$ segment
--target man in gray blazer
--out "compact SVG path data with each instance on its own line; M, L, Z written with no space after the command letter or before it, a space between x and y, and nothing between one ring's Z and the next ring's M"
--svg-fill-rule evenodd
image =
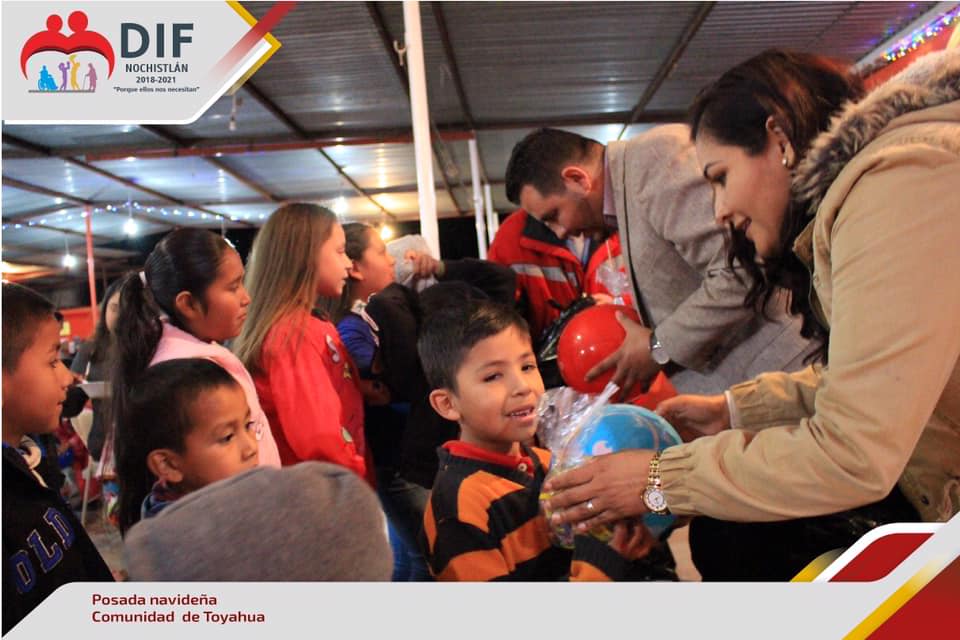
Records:
M800 320L788 316L786 296L775 296L763 315L743 306L750 278L741 268L732 269L727 262L723 228L714 222L712 191L700 172L687 125L659 126L629 140L605 145L570 132L547 128L532 132L514 147L506 172L507 197L532 215L560 230L560 236L612 227L618 230L638 309L646 327L621 317L628 336L621 348L591 371L591 377L615 366L614 381L626 390L638 382L647 382L663 368L681 393L716 393L765 371L797 371L812 346L799 335Z

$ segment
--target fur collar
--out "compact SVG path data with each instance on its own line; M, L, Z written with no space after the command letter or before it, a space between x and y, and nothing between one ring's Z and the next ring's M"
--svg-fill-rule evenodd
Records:
M926 55L872 91L859 102L848 102L838 115L833 118L830 128L816 139L798 169L793 185L795 199L809 204L809 215L815 214L825 194L840 172L855 155L878 136L892 120L908 113L960 100L960 47Z

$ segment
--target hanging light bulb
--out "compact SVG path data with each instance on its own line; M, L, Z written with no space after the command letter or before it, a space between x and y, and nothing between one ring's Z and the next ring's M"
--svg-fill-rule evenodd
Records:
M386 224L383 224L380 229L380 236L383 241L388 241L394 237L394 231L392 227Z
M332 207L333 212L337 215L340 216L344 215L347 211L347 202L345 197L341 196L334 200Z
M62 264L64 268L69 269L73 269L77 264L77 260L70 252L68 241L66 236L64 236L64 241L65 253L62 259Z
M237 112L242 103L242 97L237 94L234 94L232 104L228 125L228 129L231 131L236 131L237 127Z
M128 198L127 204L128 214L128 218L123 225L123 229L126 235L131 237L137 235L138 231L138 225L132 217L132 212L131 203Z
M64 238L65 249L65 253L62 259L62 264L64 268L68 269L72 269L77 266L77 259L70 252L67 242L66 238Z

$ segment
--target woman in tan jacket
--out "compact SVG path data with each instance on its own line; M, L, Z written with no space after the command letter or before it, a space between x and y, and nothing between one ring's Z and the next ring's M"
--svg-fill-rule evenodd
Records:
M819 363L796 374L770 373L733 387L721 396L679 396L658 408L691 441L664 451L661 458L642 450L604 456L557 479L548 489L561 489L550 506L565 508L559 519L587 528L662 507L679 516L694 516L690 537L694 561L705 579L789 579L820 554L850 544L871 527L893 521L946 521L960 510L960 194L960 49L927 55L858 102L854 97L827 127L797 114L829 113L834 91L816 86L815 57L768 51L733 69L699 95L691 110L692 131L704 176L714 187L716 220L732 229L731 258L742 261L756 278L746 303L761 305L775 284L793 290L792 311L803 315L805 334L822 340ZM809 146L803 142L803 129L826 130Z

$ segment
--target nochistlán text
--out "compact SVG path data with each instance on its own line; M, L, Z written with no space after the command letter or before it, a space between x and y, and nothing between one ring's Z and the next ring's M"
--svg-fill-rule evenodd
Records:
M125 63L125 71L129 73L180 73L189 71L189 63Z

